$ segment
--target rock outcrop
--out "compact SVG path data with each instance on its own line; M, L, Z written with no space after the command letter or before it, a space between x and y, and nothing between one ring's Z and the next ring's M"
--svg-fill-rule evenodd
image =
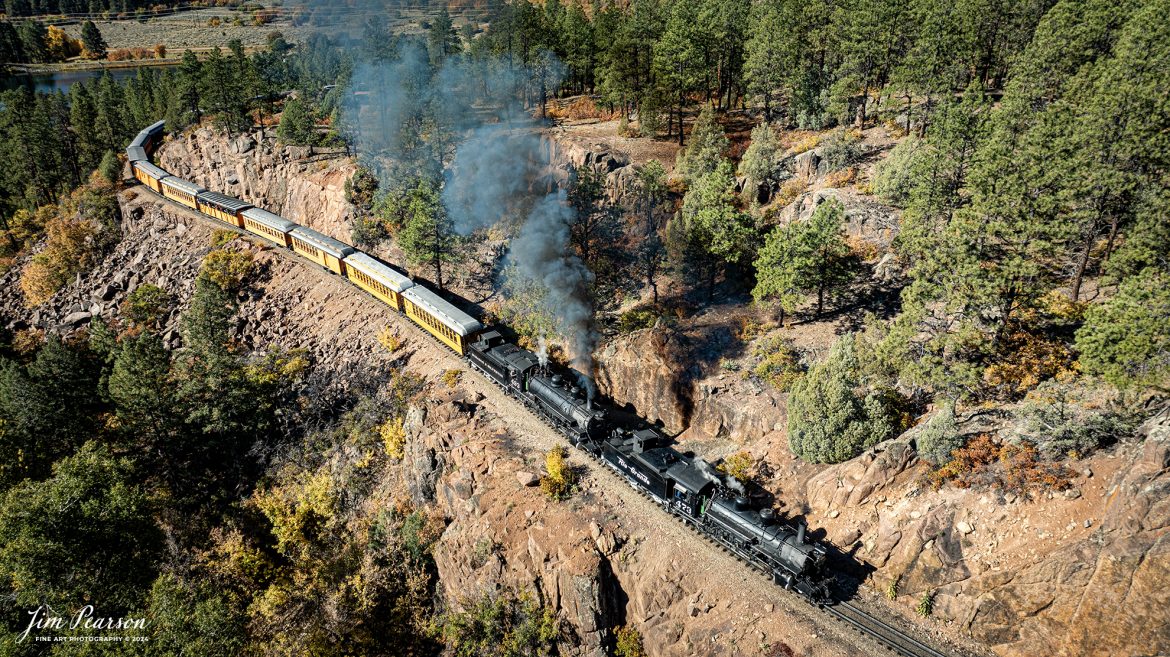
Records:
M337 239L351 241L350 222L353 208L345 199L344 186L357 168L352 160L335 151L316 151L309 147L279 145L270 133L256 132L229 139L211 127L201 127L176 135L170 135L157 154L158 165L175 175L187 178L211 190L238 197Z

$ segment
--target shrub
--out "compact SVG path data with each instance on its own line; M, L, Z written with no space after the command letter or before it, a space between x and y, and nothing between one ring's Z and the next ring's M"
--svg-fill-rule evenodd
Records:
M641 308L639 309L632 309L624 312L620 315L617 328L619 333L626 334L636 331L653 327L657 321L659 316L657 312L650 308Z
M747 451L741 451L727 457L718 465L716 469L734 478L740 482L745 483L751 479L751 472L755 465L755 460Z
M934 591L927 591L922 594L916 610L919 616L925 618L931 616L933 611L933 605L935 593Z
M925 460L937 465L943 464L950 460L953 451L961 448L964 442L957 429L954 404L947 401L938 410L915 435L915 442L919 456Z
M462 370L458 369L447 369L441 376L441 380L447 387L452 389L456 387L460 381L462 376Z
M898 207L905 207L909 201L915 178L913 174L913 165L920 148L920 141L912 137L898 144L892 149L887 157L876 165L872 185L873 193L886 202Z
M557 501L562 501L571 496L575 488L575 475L565 461L566 451L563 447L558 446L549 451L546 456L546 475L541 477L540 484L543 491L551 498Z
M172 300L166 291L154 285L148 284L142 284L135 288L127 297L122 306L122 314L133 323L140 326L153 325L162 319L170 310L172 306Z
M1038 385L1041 381L1071 370L1073 359L1071 351L1062 343L1017 326L1002 340L996 362L985 369L983 375L983 381L1005 398L1017 398Z
M247 276L254 270L254 257L250 251L235 251L223 249L217 249L210 252L204 259L200 275L205 277L225 291L234 291L239 290Z
M23 269L20 283L28 305L35 306L46 301L78 273L87 270L98 256L114 243L119 208L112 188L98 176L94 176L87 184L74 192L54 208L42 209L28 216L29 227L43 219L47 238L43 250L32 258Z
M855 167L851 166L840 170L832 172L825 176L824 182L827 188L840 188L850 184L856 179L857 171Z
M898 592L901 576L897 576L890 581L885 590L885 597L889 600L894 601L898 596Z
M757 345L754 351L754 356L760 360L752 371L756 376L781 392L788 392L794 383L804 374L804 370L800 363L800 356L790 342L777 336L768 339Z
M1097 449L1114 443L1124 437L1132 435L1141 420L1141 413L1124 403L1111 408L1096 404L1088 395L1088 391L1057 381L1047 381L1029 393L1014 415L1021 424L1021 437L1036 445L1046 458L1082 457Z
M990 435L982 434L969 442L963 447L952 452L952 459L930 475L931 482L937 487L949 482L957 488L992 489L1013 493L1030 498L1035 490L1065 490L1070 484L1070 473L1061 465L1043 461L1036 447L1027 441L1017 444L999 443Z
M825 361L814 366L807 375L795 383L789 398L789 443L793 452L806 461L834 463L852 458L864 450L898 433L904 426L898 396L894 391L866 384L862 379L855 334L846 334L835 344Z
M403 343L397 334L389 327L385 327L377 334L377 339L380 344L391 353L398 351L401 347Z
M404 456L404 451L406 439L406 435L403 418L400 416L385 421L378 429L378 434L381 439L387 455L391 458L397 460L401 460Z
M646 655L641 636L637 629L629 625L623 625L615 630L615 657L644 657Z
M757 184L773 184L778 181L780 170L780 145L775 132L769 124L764 123L752 129L750 144L739 163L739 173Z
M821 163L825 171L830 172L838 171L852 165L858 160L859 154L857 139L854 135L848 132L839 130L833 133L822 146L820 151Z
M775 204L779 207L787 206L797 199L804 192L808 185L808 180L803 177L794 177L784 182L781 187L775 198Z
M559 624L553 611L544 607L528 593L517 595L507 592L500 594L488 594L476 600L462 602L463 612L450 612L441 616L435 625L435 632L452 654L458 657L509 657L515 655L542 657L555 654Z
M213 249L218 249L226 245L238 237L240 235L234 231L223 229L217 229L212 234L210 244Z

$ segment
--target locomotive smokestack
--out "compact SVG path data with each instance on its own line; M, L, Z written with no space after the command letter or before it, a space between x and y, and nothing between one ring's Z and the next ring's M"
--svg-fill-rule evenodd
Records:
M806 526L803 521L798 523L797 527L796 544L802 544L805 542L806 530Z

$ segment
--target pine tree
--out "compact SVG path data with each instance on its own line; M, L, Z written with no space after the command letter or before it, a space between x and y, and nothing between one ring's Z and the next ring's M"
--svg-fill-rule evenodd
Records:
M412 264L429 266L435 273L435 284L440 289L444 289L443 265L447 263L457 262L460 257L460 243L453 229L453 224L442 203L437 186L428 180L421 180L411 192L406 207L405 223L397 236L398 243Z
M726 265L743 261L750 253L753 233L750 217L736 207L734 168L729 161L723 160L714 170L699 178L685 196L680 216L685 242L680 248L676 245L676 264L691 278L706 285L707 299L713 298L716 279Z
M1084 326L1076 333L1076 346L1081 353L1080 364L1086 373L1100 375L1114 385L1124 388L1154 388L1164 392L1170 389L1170 334L1166 331L1170 323L1170 275L1153 269L1149 269L1140 274L1129 278L1107 302L1092 307L1087 313Z
M703 47L703 36L697 33L698 19L697 2L675 2L671 8L665 29L654 50L653 68L656 79L663 89L664 95L672 99L677 117L677 137L679 146L684 145L683 120L682 113L688 94L699 89L706 54Z
M778 2L760 2L753 4L748 39L746 46L745 72L749 91L762 97L765 111L765 124L773 119L773 98L781 88L786 78L785 68L788 62L782 49L787 26L783 24Z
M721 125L717 122L714 111L709 105L704 105L694 125L691 136L691 141L684 151L681 151L676 164L676 171L686 179L693 182L715 170L723 160L729 146L729 142Z
M104 59L107 54L107 45L99 30L93 21L87 20L82 24L81 35L82 44L84 49L83 54L90 59Z
M22 51L26 60L32 63L45 63L50 61L49 52L47 41L48 37L46 28L39 21L27 20L20 24L18 31Z
M284 105L277 132L278 138L284 143L296 145L312 145L316 140L313 117L307 104L298 97L290 99Z
M780 313L781 324L785 313L794 311L804 295L815 291L817 295L817 316L822 313L826 294L850 282L855 274L855 262L844 239L844 208L838 201L830 200L821 204L807 221L796 221L784 228L776 228L768 235L756 261L757 283L752 295L757 301L776 300Z
M660 233L657 217L667 196L666 171L658 160L650 160L638 170L638 185L636 206L640 219L639 242L637 248L637 260L640 272L652 290L652 303L657 304L659 300L659 293L657 280L666 256L665 245Z
M739 167L739 174L747 178L748 183L745 187L745 193L750 191L755 192L751 188L763 185L770 187L777 183L780 170L780 159L782 152L779 142L772 127L767 123L763 123L752 130L750 143L741 160ZM755 197L754 192L750 196Z
M433 19L428 32L427 45L432 65L437 65L444 61L448 56L458 53L460 49L459 38L454 28L452 20L446 6L443 5Z

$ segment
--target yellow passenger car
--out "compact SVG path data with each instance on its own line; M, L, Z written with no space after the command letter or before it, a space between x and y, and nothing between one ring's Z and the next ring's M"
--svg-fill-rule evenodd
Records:
M243 228L248 231L286 248L290 247L289 234L297 224L266 210L253 207L241 212L241 217L243 221Z
M344 258L345 274L346 278L356 285L369 292L374 296L400 311L404 310L402 293L415 285L409 278L378 260L361 251L355 251Z
M241 215L243 211L253 207L252 205L239 199L215 192L206 191L196 196L197 209L204 214L221 221L231 224L240 228L244 228Z
M190 181L173 176L169 176L161 180L161 188L163 196L176 201L184 205L193 209L197 209L196 196L207 191L198 185Z
M468 315L423 286L416 285L402 293L406 314L420 326L461 355L466 355L467 346L483 327L481 323Z
M316 231L302 226L297 226L290 232L290 239L293 250L334 272L344 276L345 272L344 258L356 251L353 247Z
M145 185L157 193L162 193L161 181L169 176L169 174L149 161L136 161L132 163L135 177Z

